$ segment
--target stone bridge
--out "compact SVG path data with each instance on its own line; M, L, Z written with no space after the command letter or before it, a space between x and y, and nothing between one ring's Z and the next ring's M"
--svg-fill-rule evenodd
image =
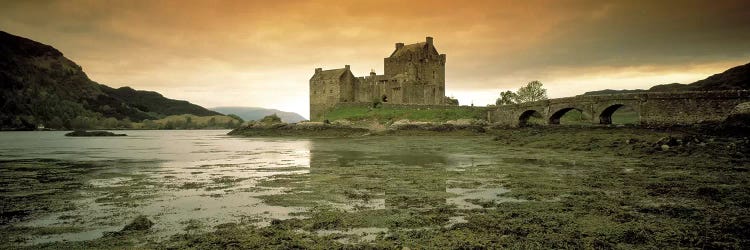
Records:
M560 119L567 111L578 110L591 116L591 124L612 124L612 114L620 108L628 106L638 114L638 123L642 125L654 125L658 126L671 125L686 125L710 122L720 122L727 118L734 108L741 103L750 101L750 90L738 90L736 91L701 91L679 92L651 92L624 94L580 96L562 98L519 104L499 106L493 109L488 110L488 120L493 123L509 126L525 126L531 116L543 117L548 125L560 124Z

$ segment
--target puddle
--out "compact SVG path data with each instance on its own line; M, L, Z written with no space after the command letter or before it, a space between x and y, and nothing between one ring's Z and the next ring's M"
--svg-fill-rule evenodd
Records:
M318 230L314 232L316 234L320 236L339 235L345 236L346 237L336 239L341 243L346 244L350 244L375 241L377 235L387 233L389 230L386 228L382 228L370 227L368 228L353 228L345 230Z
M502 194L510 192L510 190L503 188L479 188L475 189L457 188L449 188L445 191L452 194L459 195L456 197L448 198L447 203L455 205L461 209L480 209L484 207L476 203L481 203L520 202L524 200L499 196Z

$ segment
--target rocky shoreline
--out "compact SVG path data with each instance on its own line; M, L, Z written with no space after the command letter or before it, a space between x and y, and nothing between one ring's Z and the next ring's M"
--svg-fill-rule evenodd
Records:
M430 122L403 120L382 124L376 121L354 122L343 120L339 120L332 122L316 122L284 123L278 122L272 123L252 122L231 131L227 135L251 137L349 137L366 136L409 135L429 135L472 136L483 135L492 136L498 134L502 134L512 131L534 130L540 133L562 129L579 131L606 129L618 129L623 128L647 131L684 131L694 135L713 135L727 137L739 137L750 136L750 119L738 116L733 116L724 123L706 124L698 124L690 126L677 126L661 127L630 125L550 125L546 126L512 127L490 124L482 120L464 119L441 122ZM674 142L663 144L673 146Z
M380 124L376 122L364 122L354 123L344 120L335 121L331 123L323 122L277 123L265 123L259 122L251 123L231 131L227 135L254 137L287 137L291 136L304 137L346 137L361 136L384 135L423 135L428 134L441 135L480 135L486 133L489 127L487 123L480 120L475 120L464 119L460 120L443 122L421 122L417 121L401 120L385 124Z

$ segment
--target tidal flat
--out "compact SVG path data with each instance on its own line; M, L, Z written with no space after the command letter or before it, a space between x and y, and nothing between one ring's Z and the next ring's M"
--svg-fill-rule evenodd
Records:
M0 248L56 249L61 248L153 248L157 249L298 248L398 248L423 249L492 248L742 248L750 243L750 140L742 136L712 135L693 130L658 130L642 128L590 128L560 127L489 130L478 136L387 135L340 138L247 138L224 136L225 131L131 131L123 138L67 138L54 132L4 133L0 137L25 137L24 143L0 144L0 209ZM154 224L142 230L122 230L133 221L144 216Z

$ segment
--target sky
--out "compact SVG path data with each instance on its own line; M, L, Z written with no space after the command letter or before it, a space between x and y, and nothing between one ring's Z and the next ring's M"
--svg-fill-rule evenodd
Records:
M424 41L426 36L432 36L439 53L447 54L446 73L446 95L457 98L462 105L485 105L493 103L502 90L515 90L533 80L542 81L551 98L571 96L594 90L648 88L653 85L676 82L690 83L735 66L750 62L750 4L747 0L675 1L660 0L588 1L549 0L431 1L352 0L344 1L137 1L75 1L20 1L0 0L0 30L51 45L79 64L92 80L114 87L128 86L138 89L157 91L170 98L186 100L205 107L230 106L264 107L296 112L309 118L308 84L315 68L341 68L348 63L356 76L367 75L372 69L382 75L384 58L392 52L397 41L408 44Z

